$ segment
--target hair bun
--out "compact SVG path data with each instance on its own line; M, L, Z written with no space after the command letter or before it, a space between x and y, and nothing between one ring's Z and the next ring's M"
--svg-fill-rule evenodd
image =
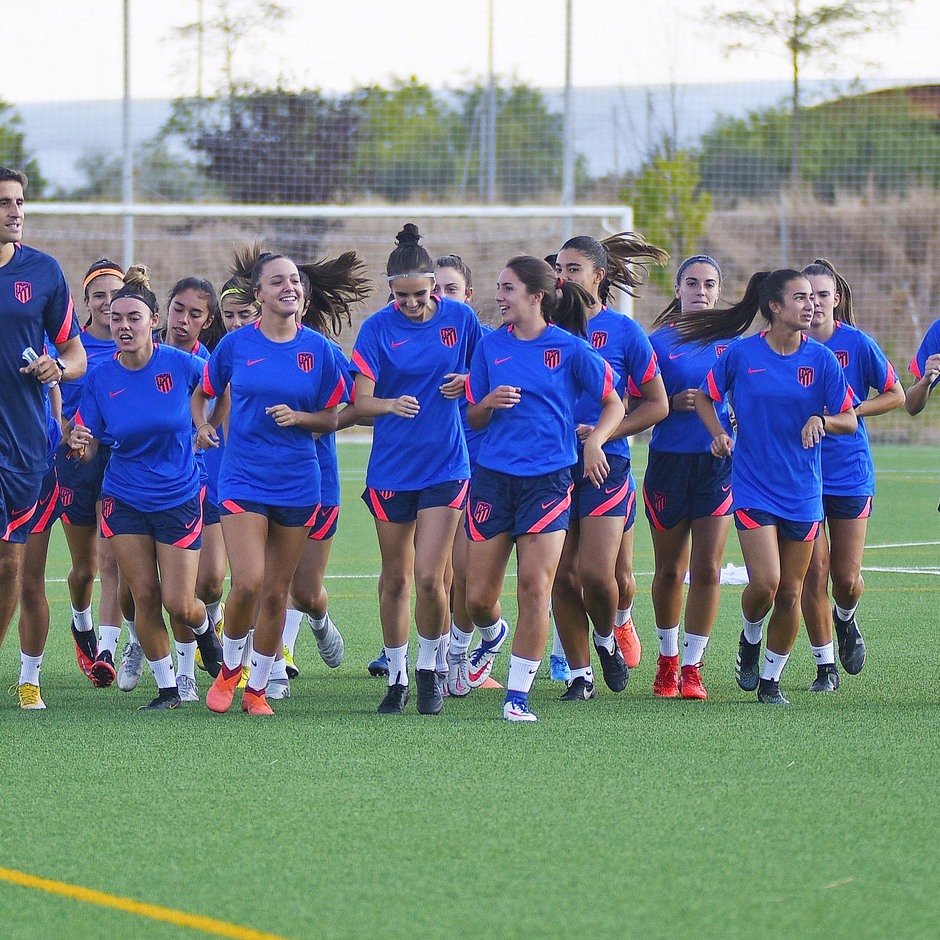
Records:
M146 265L140 264L132 264L128 268L124 278L124 282L125 286L130 288L151 290L150 273L149 269Z
M406 223L403 228L396 237L396 244L400 246L411 244L417 245L422 238L416 225L412 223Z

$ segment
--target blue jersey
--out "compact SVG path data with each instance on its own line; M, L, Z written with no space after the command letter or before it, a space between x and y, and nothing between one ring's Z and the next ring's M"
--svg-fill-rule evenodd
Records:
M102 494L117 498L142 512L155 512L175 507L195 497L199 492L200 480L192 444L191 394L199 383L202 372L199 360L187 353L159 344L146 366L138 370L126 369L115 356L97 366L87 381L75 421L89 429L95 438L112 440L111 451L102 484Z
M78 409L85 383L89 375L97 365L114 357L117 350L114 340L110 337L104 340L98 339L83 329L79 335L86 354L87 363L86 374L73 382L63 383L61 388L62 396L62 410L64 418L71 419Z
M854 397L835 355L823 345L803 336L798 351L784 356L770 348L763 333L735 342L718 358L701 387L717 403L729 395L737 420L737 438L732 465L733 509L759 509L792 521L811 521L823 519L822 496L821 446L804 449L800 432L813 414L839 414L854 406Z
M940 352L940 318L931 324L909 366L909 371L918 379L923 378L927 358L931 355ZM935 387L940 382L940 377L932 383L931 388Z
M478 431L471 427L467 418L467 410L470 402L464 397L458 400L460 409L461 423L467 447L471 470L476 463L480 444L486 429ZM494 332L493 327L481 323L482 332L484 336Z
M673 395L691 389L699 388L717 359L738 338L717 340L706 345L685 341L672 325L666 325L655 331L649 339L657 356L667 394L671 399ZM671 411L665 419L653 427L650 448L661 452L678 453L709 453L712 438L695 412ZM732 426L728 401L717 403L716 412L726 433L732 435Z
M231 392L231 412L218 483L219 502L245 500L272 506L311 506L320 503L320 471L313 434L299 426L280 428L266 409L282 403L294 410L312 413L335 406L348 399L346 382L336 363L328 340L308 328L299 327L294 338L286 342L273 342L262 333L260 321L227 334L218 344L204 370L203 389L210 397L222 393L228 385Z
M321 505L326 506L338 506L340 502L340 484L338 462L335 439L335 434L319 435L316 440L316 451L321 473ZM334 340L328 340L334 355L337 367L342 373L349 389L353 387L353 378L348 369L348 362L342 349Z
M494 410L481 441L477 463L482 467L520 477L538 476L573 466L579 453L573 408L582 395L589 395L599 402L613 391L620 378L603 358L583 340L554 325L549 325L535 340L520 340L508 329L502 328L483 338L473 357L466 395L472 403L480 402L490 391L503 384L521 389L521 399L513 408Z
M59 263L46 254L16 243L11 261L0 268L0 370L0 470L20 474L39 475L45 472L47 449L47 430L43 386L31 375L22 374L19 370L26 365L21 355L28 346L40 354L46 344L46 337L60 344L79 334L69 290Z
M458 400L445 398L440 389L448 374L468 374L470 359L483 333L473 310L468 305L445 298L434 298L439 308L431 319L420 323L407 318L393 302L363 322L354 347L351 370L375 381L375 398L395 399L408 394L418 400L421 410L414 419L387 414L375 417L372 448L367 473L367 485L374 489L396 491L417 491L442 482L469 478L469 460L461 426Z
M872 496L875 492L875 475L867 432L863 417L858 417L858 429L854 435L827 435L822 442L823 493L828 496ZM896 384L898 378L894 368L873 339L863 332L839 321L835 321L835 331L824 345L831 350L842 367L847 381L859 402L865 400L872 388L880 395Z
M611 366L618 379L614 388L622 399L627 392L634 397L641 397L641 386L659 374L656 356L646 334L634 320L605 306L587 323L588 342ZM601 410L598 399L592 393L582 393L575 405L574 413L576 424L596 425ZM608 442L604 446L604 452L630 459L629 441L625 436Z

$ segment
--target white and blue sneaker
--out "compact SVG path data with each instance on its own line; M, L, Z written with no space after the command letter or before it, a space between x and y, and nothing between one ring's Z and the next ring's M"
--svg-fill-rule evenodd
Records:
M479 688L491 674L495 657L499 652L508 636L509 629L508 624L503 618L499 620L499 632L493 640L481 640L480 644L472 650L469 656L469 667L467 673L467 678L470 688Z
M506 700L504 704L503 713L504 719L514 722L534 722L538 720L536 715L529 710L528 703L526 699L514 697Z
M550 676L553 681L569 682L571 678L570 668L565 656L556 654L550 655Z

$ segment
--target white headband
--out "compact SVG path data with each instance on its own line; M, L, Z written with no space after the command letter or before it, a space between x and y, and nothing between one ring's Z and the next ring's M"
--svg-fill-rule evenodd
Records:
M429 278L434 279L435 275L434 271L428 272L404 273L393 275L388 275L387 279L390 285L395 279L412 278Z

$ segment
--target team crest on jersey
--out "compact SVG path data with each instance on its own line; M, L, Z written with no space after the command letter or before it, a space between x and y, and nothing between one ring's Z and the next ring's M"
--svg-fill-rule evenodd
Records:
M473 512L474 521L479 524L485 523L489 519L492 509L492 504L480 500L475 506Z
M714 348L716 357L720 357L727 349L727 345L716 345Z
M607 345L608 337L607 331L596 331L591 333L591 346L597 349L601 349Z
M74 491L70 488L61 486L59 496L60 502L63 507L67 507L72 504L74 496Z
M440 330L440 337L443 344L448 347L453 347L457 344L458 336L456 328L452 327L445 327Z
M798 371L798 380L801 385L807 387L813 384L814 378L814 369L810 367L800 367Z
M849 355L847 350L835 350L835 355L840 365L843 369L847 368L849 360Z
M314 358L312 352L301 352L297 354L297 363L299 368L306 373L308 373L312 371L314 364Z
M544 353L544 363L547 368L552 369L557 368L560 363L560 350L556 348L554 349L547 349Z
M169 373L161 373L155 377L156 386L159 391L165 394L170 392L173 387L173 376Z
M103 517L107 518L112 514L114 507L114 499L111 497L104 497L102 500L102 513Z
M14 283L14 296L21 304L25 304L29 302L32 296L32 286L30 282L18 281Z
M653 492L653 504L654 508L657 512L661 512L665 509L666 503L666 497L664 493L660 492Z

